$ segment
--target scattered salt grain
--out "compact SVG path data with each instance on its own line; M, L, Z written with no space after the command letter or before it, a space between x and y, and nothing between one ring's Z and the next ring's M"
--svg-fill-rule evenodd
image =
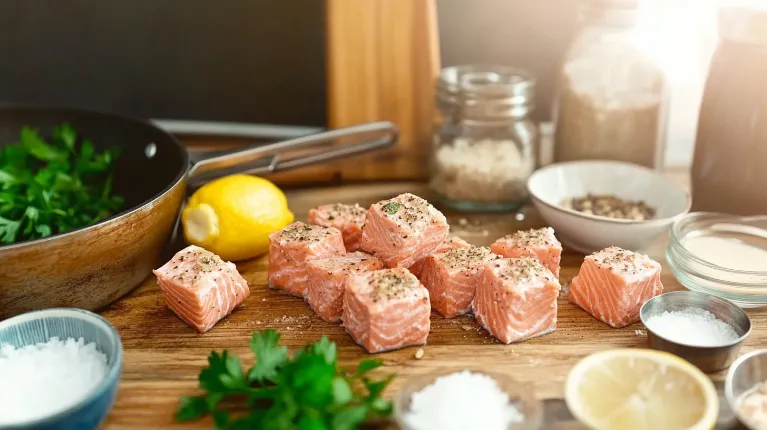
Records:
M509 396L503 392L492 377L466 370L437 378L434 383L413 394L410 407L404 418L407 427L414 430L429 430L433 429L448 430L468 429L505 430L513 423L523 422L524 417L514 404L510 403Z
M665 312L651 317L645 322L648 329L671 341L683 344L703 347L708 346L719 346L731 343L739 338L738 333L727 323L719 319L712 313L703 309L689 307L679 311Z
M634 331L635 335L639 336L644 334L645 333L641 330L636 330Z
M2 408L0 415L0 424L12 424L46 417L62 411L76 404L92 392L104 378L107 372L107 357L97 349L95 343L86 344L83 338L61 340L57 337L52 337L48 342L16 348L7 344L0 344L0 380L6 389L0 391L0 404Z

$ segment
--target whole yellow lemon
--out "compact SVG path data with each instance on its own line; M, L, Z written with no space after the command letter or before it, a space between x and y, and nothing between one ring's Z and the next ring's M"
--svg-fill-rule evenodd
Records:
M204 248L218 255L225 260L238 261L260 256L268 251L269 243L268 237L270 233L281 229L294 221L294 215L288 208L286 196L277 186L267 179L248 175L232 175L209 182L197 190L190 198L182 214L182 222L185 239L190 243Z

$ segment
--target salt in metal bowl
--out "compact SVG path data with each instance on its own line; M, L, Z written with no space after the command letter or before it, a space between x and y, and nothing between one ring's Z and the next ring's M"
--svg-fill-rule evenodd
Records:
M99 426L113 406L122 368L123 349L119 334L109 322L97 314L85 310L70 308L54 308L28 312L0 322L0 344L9 344L17 348L49 341L53 336L63 340L70 338L83 338L86 343L95 342L97 349L107 356L107 372L103 379L91 393L77 403L62 411L30 421L7 424L0 424L0 430L92 430Z
M714 373L728 368L736 359L740 348L743 342L750 334L752 325L749 317L740 307L725 299L711 295L692 291L676 291L662 294L650 299L641 307L640 314L641 321L647 329L649 343L651 348L672 353L688 361L706 373ZM666 312L680 311L691 307L701 309L711 312L717 318L729 324L739 336L735 341L715 347L693 345L675 342L652 330L648 326L647 321L653 316Z
M725 398L730 408L741 423L747 427L751 428L741 415L738 407L741 397L758 383L767 380L767 349L764 349L751 352L740 357L733 363L728 372L725 381Z

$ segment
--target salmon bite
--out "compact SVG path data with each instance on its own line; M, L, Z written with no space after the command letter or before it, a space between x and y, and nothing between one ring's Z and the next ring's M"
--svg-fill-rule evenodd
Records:
M472 306L477 322L497 339L506 344L512 343L547 334L555 330L557 319L557 300L561 286L550 271L537 260L530 257L522 257L496 260L486 263L475 294Z
M430 330L430 319L431 309L429 291L405 268L394 268L375 271L358 275L351 275L348 280L344 298L342 321L347 331L357 343L370 353L375 353L393 350L405 347L425 344Z
M343 255L346 253L341 232L334 227L313 226L300 222L295 222L269 236L270 243L268 275L268 282L271 287L280 289L290 294L301 297L305 295L308 284L308 273L306 267L307 261Z
M436 249L432 255L434 255L454 249L463 248L468 248L472 246L469 243L462 239L458 237L454 236L448 236L448 238ZM408 270L421 280L421 273L423 266L428 256L418 261L411 266L410 266Z
M483 272L485 263L503 258L492 253L488 247L471 247L455 249L427 257L423 267L421 280L430 293L432 307L444 317L449 318L471 312L471 305L478 283Z
M610 247L586 256L577 276L571 281L569 300L599 320L615 328L623 327L639 321L641 306L647 301L663 292L663 286L660 279L661 265L645 255L615 247Z
M353 252L345 255L309 261L307 265L309 280L306 297L306 301L315 312L325 321L332 322L340 320L343 306L343 300L347 279L351 275L382 269L384 265L382 261L376 257L360 252Z
M248 285L233 263L224 261L218 256L200 247L192 245L180 251L167 263L152 272L157 276L157 280L168 307L181 319L201 333L207 332L219 321L228 315L249 296L250 292Z
M425 200L410 193L404 193L389 200L385 200L372 205L368 212L366 221L362 231L362 239L359 250L373 254L382 259L388 268L401 267L409 267L418 261L430 255L444 242L448 235L449 226L444 215Z

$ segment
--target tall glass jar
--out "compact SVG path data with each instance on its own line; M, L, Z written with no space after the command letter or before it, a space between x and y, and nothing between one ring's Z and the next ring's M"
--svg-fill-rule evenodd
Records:
M641 50L642 32L637 25L641 0L590 0L585 3L581 11L582 30L567 53L561 75L560 87L554 115L556 125L554 158L558 162L588 159L599 159L629 162L652 168L662 168L665 152L665 120L668 103L667 83L662 68Z
M502 66L468 66L445 67L440 73L437 82L436 99L439 116L434 132L430 163L431 169L430 186L439 201L450 208L461 211L512 211L523 205L527 200L526 181L536 167L538 134L537 126L528 118L534 107L534 79L526 71Z

